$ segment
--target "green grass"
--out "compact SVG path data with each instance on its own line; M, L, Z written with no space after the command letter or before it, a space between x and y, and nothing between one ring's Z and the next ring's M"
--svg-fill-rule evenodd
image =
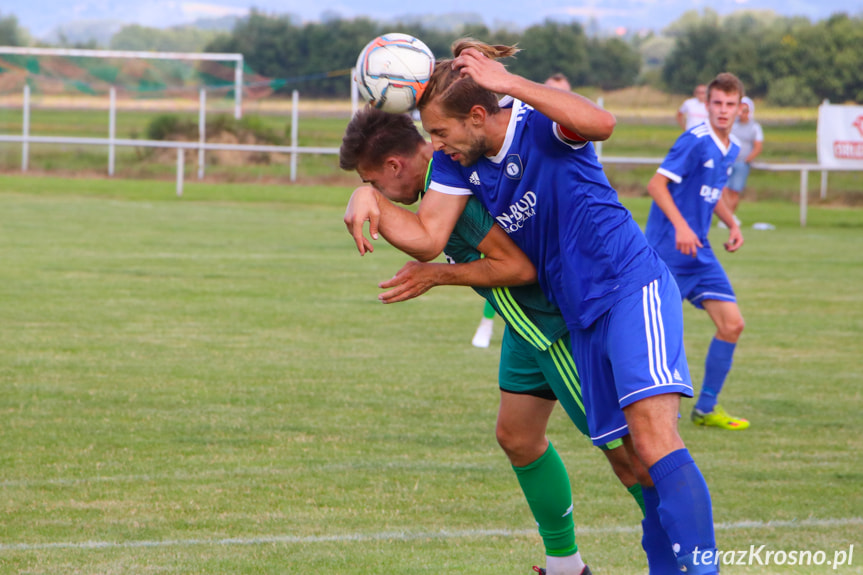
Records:
M376 304L377 285L407 259L381 242L374 254L359 258L341 221L348 189L188 184L183 199L176 199L171 182L4 177L0 186L1 301L0 417L0 573L151 573L524 574L542 559L541 545L510 468L494 439L498 329L491 350L474 349L469 342L483 305L468 288L438 288L417 301L390 306ZM738 255L721 254L748 321L723 403L754 422L750 430L739 435L695 428L682 420L682 432L711 486L720 547L733 550L763 544L774 550L839 550L863 543L860 340L863 333L863 210L812 208L807 228L799 228L793 204L744 202L739 212L745 222L769 221L778 227L772 232L747 231L747 243ZM557 409L548 431L571 473L582 552L598 575L643 573L636 509L597 453ZM708 317L686 306L687 348L696 381L712 330ZM728 573L811 574L814 567L725 567ZM649 203L633 197L625 200L642 223ZM855 555L855 564L836 572L861 574L863 561Z

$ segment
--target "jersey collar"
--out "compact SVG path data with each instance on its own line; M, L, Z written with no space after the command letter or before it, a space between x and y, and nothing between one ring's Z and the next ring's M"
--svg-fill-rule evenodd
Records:
M499 152L494 156L486 158L493 163L500 164L508 155L509 150L512 144L518 120L521 114L521 110L524 105L521 101L510 96L506 96L500 100L500 105L503 109L511 105L512 109L504 141Z
M717 147L721 152L723 156L727 155L733 142L729 139L729 146L727 147L724 145L718 136L713 129L713 128L709 120L705 122L707 126L710 135Z

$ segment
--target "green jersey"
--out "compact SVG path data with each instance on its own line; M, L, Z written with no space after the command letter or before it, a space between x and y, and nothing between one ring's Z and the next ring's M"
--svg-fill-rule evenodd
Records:
M493 288L473 288L490 303L513 331L539 350L546 350L556 341L568 332L566 326L558 308L547 299L537 283L525 286ZM479 259L483 256L477 247L496 223L493 218L476 198L471 196L444 249L446 259L452 263L467 263ZM429 184L427 174L426 189Z

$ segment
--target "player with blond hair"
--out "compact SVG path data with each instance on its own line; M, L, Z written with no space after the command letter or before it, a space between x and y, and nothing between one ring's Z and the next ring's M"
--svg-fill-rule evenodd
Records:
M676 430L681 395L693 396L683 345L681 296L669 269L650 246L630 213L621 205L596 156L591 141L608 139L614 129L615 117L578 94L544 86L508 72L497 58L514 54L514 48L461 40L453 46L454 60L439 61L419 106L424 129L430 134L435 152L430 188L416 214L399 208L365 192L353 194L344 219L361 254L372 248L363 231L368 220L373 240L381 230L391 243L422 261L437 257L470 197L476 197L535 265L543 292L560 308L572 338L572 349L582 380L582 389L592 441L598 445L621 438L643 489L646 509L643 542L652 574L684 571L697 575L716 574L715 566L698 564L696 552L715 550L712 507L707 484ZM497 93L509 96L499 103Z

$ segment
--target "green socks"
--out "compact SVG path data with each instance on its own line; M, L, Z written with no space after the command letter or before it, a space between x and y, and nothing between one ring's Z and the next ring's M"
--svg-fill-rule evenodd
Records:
M642 491L642 487L638 482L632 486L627 488L628 492L632 495L639 507L642 512L643 517L645 514L645 505Z
M483 312L483 317L489 319L493 319L496 314L494 307L486 300Z
M549 443L547 451L535 461L524 467L513 467L523 492L539 528L546 550L546 554L550 556L563 557L575 554L578 548L575 540L571 486L565 466L553 446Z

